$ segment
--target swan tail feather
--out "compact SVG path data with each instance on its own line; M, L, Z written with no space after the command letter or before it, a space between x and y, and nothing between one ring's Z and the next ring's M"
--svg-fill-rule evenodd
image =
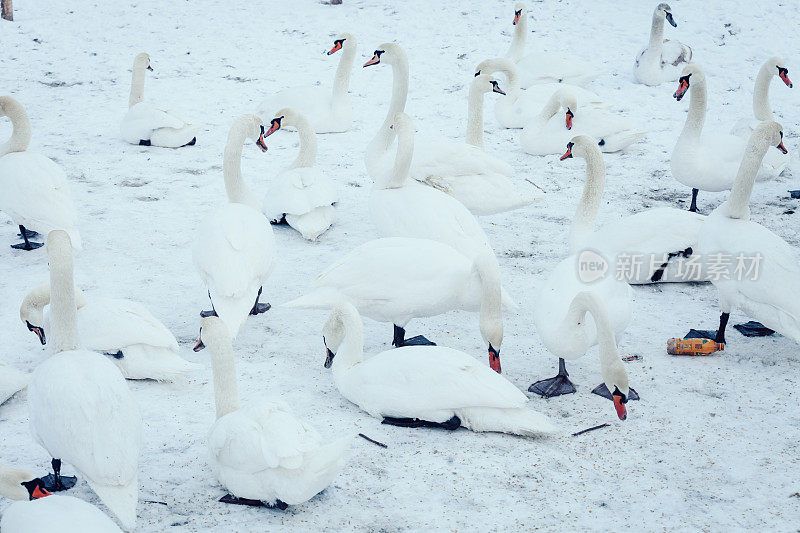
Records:
M543 436L555 433L557 429L546 415L524 407L507 408L474 407L460 410L457 414L461 420L463 426L477 432L496 432L527 436Z
M295 299L280 305L283 307L307 309L328 309L333 307L345 298L338 290L328 287L320 287L307 294L301 296Z
M107 485L96 483L90 480L87 481L91 488L99 497L103 503L113 514L120 522L126 530L130 531L135 528L136 520L136 512L138 501L138 479L136 476L131 482L126 485Z

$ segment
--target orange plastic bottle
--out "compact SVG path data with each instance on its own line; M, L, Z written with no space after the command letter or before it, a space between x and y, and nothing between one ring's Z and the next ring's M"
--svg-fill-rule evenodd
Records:
M667 341L667 353L671 355L702 356L707 356L720 351L724 350L724 344L709 339L701 338L684 339L672 338Z

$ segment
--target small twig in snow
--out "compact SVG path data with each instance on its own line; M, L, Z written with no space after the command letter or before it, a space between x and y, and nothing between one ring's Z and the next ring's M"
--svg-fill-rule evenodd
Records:
M362 433L359 433L358 436L366 440L383 448L387 448L389 447L385 444L375 440L368 437Z
M157 504L166 506L169 505L165 502L149 500L143 500L144 504L145 503Z
M603 428L609 426L609 423L605 423L603 424L588 428L578 432L572 434L572 436L578 436L588 432Z
M544 193L546 194L546 191L529 179L527 178L524 179L536 187Z

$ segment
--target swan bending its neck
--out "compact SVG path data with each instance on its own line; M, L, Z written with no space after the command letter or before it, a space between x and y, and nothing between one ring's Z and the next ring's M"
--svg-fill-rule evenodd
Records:
M494 352L493 356L499 360L499 351L502 345L503 337L502 302L501 281L498 261L495 255L489 252L476 256L473 267L476 271L482 283L479 322L479 328L484 341L489 345L489 350Z
M771 57L762 65L757 76L754 89L753 100L753 109L756 120L765 121L773 120L773 114L769 100L769 90L773 76L778 76L787 86L792 87L791 82L788 77L788 72L782 59L778 57Z
M491 79L488 74L480 74L475 77L470 85L468 100L468 115L466 133L466 143L475 146L479 148L483 148L484 104L484 94L490 92L496 92L500 94L504 94L495 80Z
M579 203L571 226L569 239L570 247L570 253L576 253L588 245L588 238L594 232L596 218L601 204L605 181L605 166L603 156L596 142L588 136L581 135L573 138L568 145L568 151L565 158L577 156L584 158L586 165L586 178L583 193Z
M239 409L238 386L235 367L235 359L231 340L225 323L218 317L212 316L201 319L201 344L209 348L212 367L216 413L216 418L219 419L224 416Z
M524 3L519 2L515 6L515 10L513 23L515 27L514 33L510 47L505 57L516 63L523 57L526 44L527 30L527 11Z
M357 49L357 41L355 37L348 33L343 33L336 36L334 43L339 43L342 53L335 75L332 91L332 101L339 101L348 93L352 68Z
M146 70L152 70L150 63L150 59L148 53L140 53L135 58L132 73L132 79L129 100L129 107L132 107L143 100L143 94Z
M363 326L360 316L354 306L348 302L343 301L334 308L323 329L326 346L335 356L335 361L332 367L334 380L338 386L346 373L354 367L363 362L364 357L363 350L364 343ZM326 367L331 365L327 362Z
M282 127L291 126L297 129L300 139L300 148L296 159L289 168L306 168L313 167L316 161L317 149L317 138L312 125L304 115L298 111L292 108L285 108L276 112L275 117L271 122L271 126L265 136L270 135Z
M62 230L52 230L45 241L50 269L50 297L51 331L50 336L53 353L78 349L79 345L77 323L77 311L73 273L72 245L68 234Z
M31 124L23 105L10 96L0 96L0 116L4 116L8 117L12 124L13 128L10 138L2 145L0 145L0 156L14 152L23 152L28 148L31 137Z
M403 187L408 177L414 150L414 130L412 120L404 113L400 112L395 115L392 130L396 132L398 139L395 162L392 171L385 184L380 184L376 182L375 188L394 189Z
M743 157L728 200L728 218L749 220L749 203L756 176L767 151L771 146L776 146L786 153L782 143L782 129L780 125L771 121L766 121L759 124L757 128L753 131L745 149Z
M260 119L254 115L242 115L235 121L230 130L224 152L223 171L226 192L230 202L243 204L260 210L252 192L243 179L241 169L241 161L244 142L249 138L253 138L259 129L263 132ZM263 139L259 137L259 142L263 143ZM264 146L260 144L263 150Z
M690 63L683 70L678 91L673 95L676 99L680 100L685 92L684 83L690 89L690 102L688 114L679 139L692 139L699 138L702 133L706 116L707 96L707 91L706 78L702 69L694 63Z

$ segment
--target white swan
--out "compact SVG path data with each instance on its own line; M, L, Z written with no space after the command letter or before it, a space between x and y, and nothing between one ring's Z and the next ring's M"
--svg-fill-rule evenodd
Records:
M146 70L152 71L149 54L141 53L134 58L131 87L129 102L129 109L123 119L120 128L122 138L130 144L173 148L194 145L199 127L193 124L179 112L151 102L143 101L144 86Z
M668 21L673 27L677 27L670 6L665 3L659 3L653 14L649 43L647 47L640 52L635 61L633 72L636 80L640 83L650 86L656 86L668 81L676 81L679 77L684 66L692 60L692 48L678 41L663 39L664 31L664 20Z
M505 128L522 128L537 116L540 110L558 89L567 88L572 92L580 106L607 107L601 98L593 92L576 85L552 82L539 84L530 86L526 89L522 89L519 80L519 70L516 63L506 58L493 58L482 61L476 68L475 75L502 72L506 77L506 97L497 99L495 106L495 114L498 122Z
M208 290L213 308L212 312L202 314L217 314L226 322L232 337L236 335L249 314L259 314L269 309L269 304L259 303L263 284L273 270L275 251L273 231L267 220L258 210L258 206L253 194L242 178L241 161L243 143L250 137L263 151L267 151L263 140L264 128L260 119L254 115L243 115L236 120L230 130L223 160L223 172L228 202L200 223L193 248L194 262Z
M729 313L736 308L773 330L800 343L800 301L797 296L800 285L800 267L796 250L773 232L750 219L749 201L757 172L763 158L772 145L783 149L781 125L768 121L758 126L749 140L729 198L709 214L700 234L698 248L702 254L723 254L732 258L734 266L729 275L711 281L718 289L719 304L722 311L716 341L724 343ZM739 263L740 254L748 254L745 262Z
M375 182L385 179L386 175L391 172L393 160L391 147L395 139L395 133L391 126L397 113L404 111L407 97L409 80L409 66L406 54L402 47L393 43L385 43L375 50L372 58L364 64L364 67L380 64L388 64L392 66L393 76L393 84L392 95L386 117L368 146L365 156L365 164L369 174Z
M55 529L60 533L121 533L121 529L107 516L92 505L80 499L69 496L52 495L46 490L43 480L26 471L7 467L0 465L0 495L17 501L5 508L0 519L0 530L4 533L52 533Z
M207 345L211 353L217 419L209 431L208 441L214 475L231 494L220 500L227 503L255 504L254 500L271 507L284 508L305 502L329 486L345 463L350 441L348 437L326 443L313 428L295 417L283 400L257 399L240 407L233 349L227 327L218 317L202 318L200 349Z
M731 133L747 140L758 125L763 121L772 121L774 118L769 99L769 92L771 81L775 75L788 87L792 89L793 85L788 75L788 70L784 61L779 57L775 56L766 60L760 68L754 85L753 102L753 110L754 118L741 118L732 128ZM773 151L771 146L768 152Z
M425 337L405 338L405 327L411 319L435 316L456 309L479 311L479 328L484 341L488 346L490 366L500 372L499 354L503 337L502 304L513 310L517 306L502 289L497 261L487 256L478 256L472 261L446 244L427 239L401 238L384 238L370 241L356 248L329 267L312 281L312 291L284 305L288 307L309 308L332 308L339 302L346 299L356 306L360 314L380 322L392 323L394 328L392 345L399 346L430 343Z
M671 155L670 164L673 175L677 181L692 188L691 212L697 210L696 198L699 190L718 192L731 189L743 153L747 142L736 136L717 133L703 135L703 128L706 116L707 98L706 78L702 69L695 63L691 63L683 69L678 88L673 95L679 102L690 89L690 104L685 124ZM788 165L788 161L778 150L768 152L762 163L758 178L765 179L776 176Z
M286 223L301 233L305 239L314 241L332 225L336 217L334 205L338 200L335 184L316 166L317 140L313 129L306 117L295 109L285 108L276 112L265 135L265 138L284 126L292 126L297 129L300 137L300 149L297 157L291 165L276 176L264 198L262 209L265 216L274 223Z
M42 243L30 242L29 238L38 233L46 234L55 229L62 229L68 232L74 247L79 250L81 246L77 215L67 177L61 167L45 156L27 150L31 135L31 124L23 106L11 96L0 96L0 116L6 116L11 120L13 127L12 136L0 148L0 210L6 213L20 228L20 235L25 242L11 246L15 248L29 250L41 247Z
M0 406L15 394L25 388L29 381L30 376L10 366L8 366L0 362Z
M483 152L483 95L489 92L504 93L497 83L486 74L475 76L470 85L466 137L466 143L453 142L448 139L427 139L417 143L419 148L414 151L410 175L415 179L442 191L457 199L475 215L489 215L521 208L535 201L540 196L521 192L508 178L514 171L509 164Z
M461 426L478 432L499 432L530 436L546 435L557 430L546 416L526 407L527 397L509 381L465 353L450 348L435 346L408 346L382 352L364 361L363 344L363 325L357 310L349 302L341 302L333 310L322 331L327 351L325 367L332 368L334 382L342 395L372 416L383 419L383 423L407 427L440 427L453 430Z
M494 254L485 234L473 215L460 202L438 190L418 184L415 180L407 180L414 149L414 129L410 118L402 111L394 117L393 129L398 137L396 161L392 173L382 180L376 182L370 197L369 206L372 220L382 237L404 237L427 238L448 244L469 258L488 253Z
M697 244L698 235L706 217L684 210L672 208L653 208L608 223L596 230L595 221L601 204L605 181L605 166L602 155L595 140L586 136L578 136L573 138L561 160L577 156L586 160L586 180L583 194L571 225L570 236L570 253L576 254L588 249L602 253L609 265L609 275L622 276L625 281L632 284L673 281L704 281L708 279L702 271L698 272L687 265Z
M583 86L587 84L605 72L590 63L578 58L561 54L539 52L525 56L524 54L527 36L527 11L524 3L520 2L515 5L515 10L513 22L514 32L512 42L506 56L517 64L520 70L521 85L524 89L537 84L552 82L573 84Z
M281 91L270 97L259 105L259 114L265 119L273 117L276 109L290 107L299 110L309 121L313 127L313 131L319 134L346 132L352 127L352 108L348 91L353 64L357 48L357 39L350 33L341 33L335 37L332 48L326 54L331 55L341 50L342 54L334 77L332 89L321 87L303 87Z
M574 135L586 135L597 139L602 152L614 152L619 151L642 139L646 134L638 130L629 120L603 109L592 106L579 106L577 98L569 89L563 88L556 91L534 119L523 128L520 138L520 144L527 153L534 155L543 155L560 154L566 144ZM563 109L563 114L559 113Z
M68 462L80 473L103 502L128 530L135 527L138 493L138 457L141 444L141 418L135 401L117 367L102 355L79 348L71 246L68 235L61 230L54 230L47 236L47 250L50 267L52 330L51 339L56 353L36 368L28 388L29 419L33 436L53 457L54 483L59 489L61 460Z
M89 350L108 354L126 379L150 379L162 381L172 381L181 374L200 369L201 365L189 362L181 358L177 341L170 331L141 304L130 300L92 297L88 302L83 292L77 286L75 290L78 313L77 317L78 331L82 346ZM46 335L50 328L50 316L44 314L44 307L50 303L50 285L46 284L35 288L27 294L20 308L20 318L30 331L34 332L42 344L46 343Z

